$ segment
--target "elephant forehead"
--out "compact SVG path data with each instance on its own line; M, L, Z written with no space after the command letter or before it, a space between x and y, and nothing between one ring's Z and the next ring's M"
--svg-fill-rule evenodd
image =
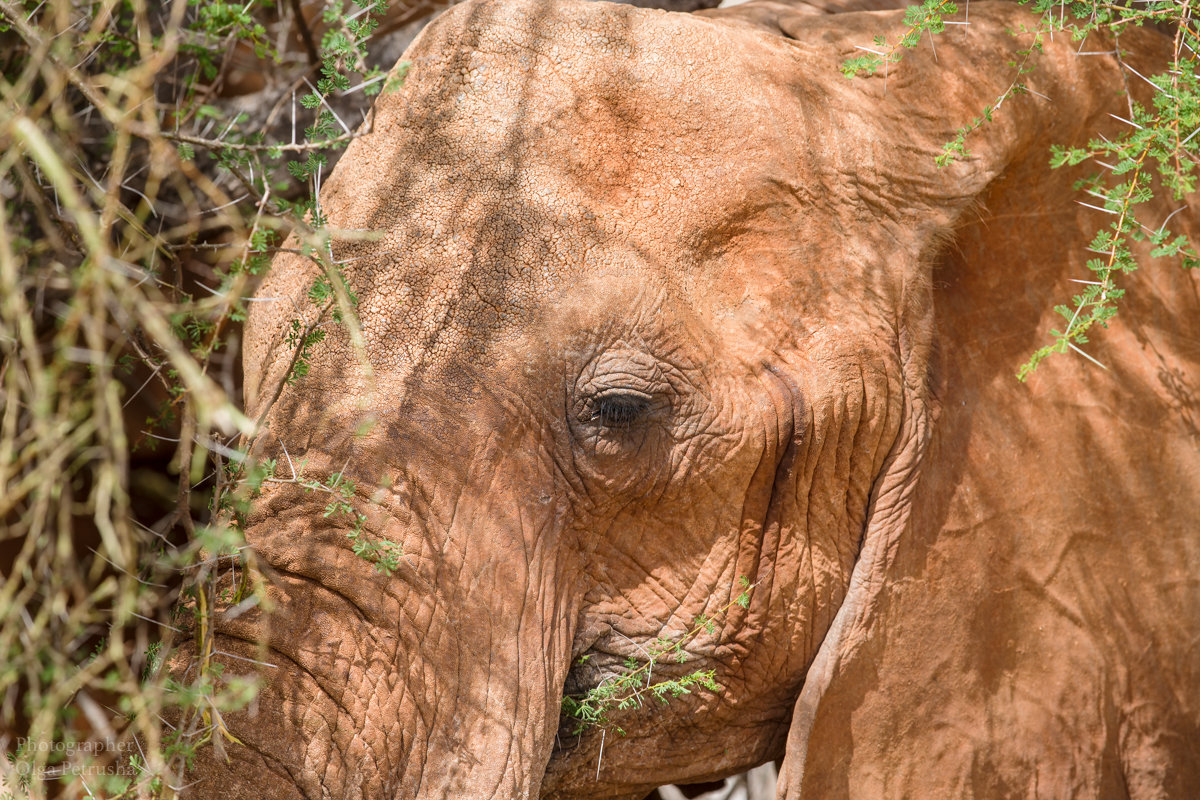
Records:
M618 5L542 1L466 3L434 24L409 54L413 65L403 93L383 96L376 105L375 131L350 147L322 197L329 216L345 227L433 234L483 225L501 215L528 224L535 217L562 224L581 206L602 214L600 228L617 229L620 216L645 228L678 228L701 222L750 175L782 160L795 133L785 122L795 97L748 69L773 55L756 40L752 53L742 52L760 33L734 30L702 19L644 11ZM645 219L656 214L670 219L656 224Z
M752 30L616 4L542 0L510 3L488 1L459 6L429 28L408 55L413 65L402 91L379 98L373 132L353 142L322 192L322 206L333 227L374 231L373 240L342 245L334 251L361 300L364 335L376 376L400 379L414 370L478 357L506 338L521 335L542 307L599 274L625 273L630 280L655 285L694 283L694 268L712 231L726 229L773 202L767 188L798 180L794 142L806 139L794 89L768 77L770 59L795 57L782 42ZM331 346L321 359L350 358Z

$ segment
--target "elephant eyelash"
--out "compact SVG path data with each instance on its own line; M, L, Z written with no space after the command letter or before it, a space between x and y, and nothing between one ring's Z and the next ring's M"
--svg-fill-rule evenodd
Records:
M652 397L643 393L631 390L616 390L603 393L593 399L591 420L607 428L621 428L630 426L645 414L651 407Z

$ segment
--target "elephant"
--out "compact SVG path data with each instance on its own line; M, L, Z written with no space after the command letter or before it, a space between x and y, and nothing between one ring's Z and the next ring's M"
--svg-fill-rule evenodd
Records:
M1060 321L1052 307L1087 276L1088 242L1110 217L1078 202L1072 184L1095 166L1048 167L1049 147L1120 131L1129 93L1154 91L1122 70L1153 74L1171 53L1171 37L1147 28L1122 32L1120 63L1100 33L1081 48L1062 32L1031 49L1026 93L1006 93L1035 16L1017 4L976 0L958 26L873 74L848 80L839 67L880 34L891 43L908 30L902 11L829 14L770 0L688 14L577 0L469 0L436 19L410 47L405 85L379 98L373 132L353 141L321 189L319 210L357 313L324 325L296 381L296 332L320 319L309 294L322 272L296 247L278 254L244 330L246 408L265 421L258 452L276 463L244 531L268 578L273 609L215 616L215 635L225 675L259 675L258 701L223 720L241 744L197 752L186 794L230 798L640 798L660 784L711 781L778 758L780 798L1179 798L1200 792L1200 449L1196 275L1131 245L1147 266L1129 276L1121 313L1086 346L1089 357L1055 356L1021 384L1013 373ZM562 704L628 674L660 641L675 645L653 668L663 680L711 670L712 680L662 704L651 696L579 730ZM343 515L290 475L353 479ZM1006 99L965 138L966 153L939 168L943 145L1000 96ZM1137 212L1155 228L1178 206L1164 192ZM1193 237L1200 217L1189 199L1171 228ZM362 541L399 556L388 570L363 557Z

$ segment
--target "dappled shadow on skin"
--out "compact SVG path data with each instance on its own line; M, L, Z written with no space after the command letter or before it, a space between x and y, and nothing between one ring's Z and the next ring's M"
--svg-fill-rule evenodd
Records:
M828 781L805 783L821 797L842 798L876 787L882 796L1020 795L1037 769L1042 790L1106 794L1145 782L1179 790L1200 777L1190 688L1200 684L1200 668L1175 613L1200 580L1184 572L1200 555L1188 531L1196 500L1178 480L1195 461L1198 339L1189 333L1200 313L1195 276L1147 257L1149 247L1138 245L1143 270L1132 277L1122 309L1108 330L1096 328L1087 349L1108 367L1107 372L1071 353L1045 361L1026 386L1013 378L1018 366L1064 322L1050 307L1077 292L1068 279L1085 276L1086 244L1104 221L1074 205L1069 174L1045 181L1040 157L996 181L976 215L961 226L934 276L937 329L934 387L940 406L909 525L899 545L871 638L828 695L809 759L843 758L842 765L820 771ZM883 756L899 740L918 760ZM1150 215L1170 211L1164 200Z
M347 209L363 205L357 194L364 178L387 174L386 181L372 180L376 209L363 220L366 228L385 232L384 242L339 248L338 257L357 260L346 272L366 308L377 298L383 308L371 324L390 336L403 358L376 366L382 374L401 363L405 385L396 395L409 397L429 374L462 400L469 400L475 389L449 362L476 362L485 357L492 342L531 321L536 301L546 297L562 277L560 263L609 237L579 209L556 208L530 193L530 160L545 167L546 154L538 151L548 116L558 111L546 89L548 81L563 86L545 60L565 22L553 4L542 2L513 9L502 4L472 5L464 21L433 23L417 52L408 82L412 95L403 105L398 98L382 98L377 132L363 145L379 155L359 160L366 171L339 175L329 207L336 222L339 200ZM564 214L570 214L571 251L561 243ZM497 30L512 30L513 42L499 40ZM622 33L608 28L604 34L618 39ZM624 18L609 14L606 23Z
M1200 337L1188 334L1194 321L1188 317L1189 309L1200 306L1200 282L1184 280L1160 272L1178 270L1179 266L1172 260L1160 259L1152 260L1144 259L1142 268L1130 277L1128 291L1121 305L1122 309L1120 323L1127 325L1141 347L1146 358L1154 362L1158 387L1144 387L1156 390L1167 399L1177 419L1189 433L1194 444L1200 447L1200 399L1197 386L1197 375L1189 373L1169 346L1164 349L1159 330L1171 333L1171 344L1194 353L1200 350Z

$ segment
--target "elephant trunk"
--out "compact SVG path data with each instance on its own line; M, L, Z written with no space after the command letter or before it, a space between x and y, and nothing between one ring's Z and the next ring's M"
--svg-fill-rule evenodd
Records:
M403 555L392 575L381 574L368 553L354 553L345 522L314 507L314 498L288 486L265 499L246 536L270 570L275 613L217 619L215 651L227 677L254 668L246 659L264 660L255 642L268 643L258 700L245 711L224 715L227 728L248 747L225 746L232 767L210 749L202 750L189 776L195 796L386 798L536 798L554 743L577 611L573 601L555 589L563 585L549 522L533 522L529 508L496 499L507 496L492 480L487 491L456 490L447 509L427 509L418 523L381 504L368 508L368 521L358 540L403 544Z

